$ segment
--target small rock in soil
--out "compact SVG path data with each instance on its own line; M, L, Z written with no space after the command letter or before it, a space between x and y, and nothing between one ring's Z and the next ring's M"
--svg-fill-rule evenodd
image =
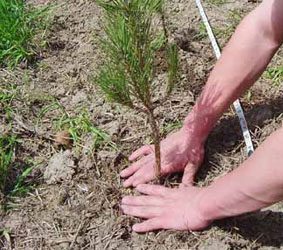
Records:
M112 140L117 138L116 137L120 134L119 133L121 128L120 123L121 122L116 121L112 121L108 123L103 126L102 125L102 129L106 131L110 136Z
M47 184L53 184L62 182L67 180L71 180L76 168L74 158L70 150L67 150L63 152L62 151L54 155L53 156L50 160L48 165L44 173L44 180L45 180Z

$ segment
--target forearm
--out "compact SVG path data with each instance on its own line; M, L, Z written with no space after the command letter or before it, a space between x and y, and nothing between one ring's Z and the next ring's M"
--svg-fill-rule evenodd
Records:
M283 161L282 157L283 153L283 130L282 128L270 136L255 152L252 156L237 169L216 181L210 186L204 189L199 203L201 213L206 220L212 220L239 215L243 213L254 211L270 205L283 199Z
M282 37L275 36L275 31L271 19L273 5L270 3L275 1L270 0L263 3L246 17L239 26L233 36L224 50L220 59L213 70L201 95L192 111L188 116L185 121L184 127L190 128L197 134L205 138L212 129L217 121L231 104L235 100L257 80L264 70L279 47L282 41Z

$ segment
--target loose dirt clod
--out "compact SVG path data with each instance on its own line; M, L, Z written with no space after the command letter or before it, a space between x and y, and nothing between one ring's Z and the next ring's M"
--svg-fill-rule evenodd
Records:
M45 180L47 184L54 184L62 182L66 180L71 180L76 168L74 159L72 154L70 150L69 150L62 152L62 151L54 155L53 156L50 160L48 165L44 173L44 180Z
M62 131L58 132L55 136L55 139L54 139L56 146L65 146L67 148L71 148L73 142L72 141L70 133L67 131Z

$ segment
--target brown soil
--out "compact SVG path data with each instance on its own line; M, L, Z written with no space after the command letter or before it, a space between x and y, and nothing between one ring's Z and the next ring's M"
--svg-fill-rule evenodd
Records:
M9 237L1 236L0 241L0 249L176 249L283 249L283 205L279 204L260 212L218 222L206 231L194 233L169 231L162 231L141 235L131 232L131 226L135 220L120 213L119 204L121 197L132 191L122 188L118 172L127 165L126 157L132 150L149 141L148 132L143 129L147 122L144 118L117 105L107 104L92 84L92 77L101 60L96 41L101 32L101 12L93 0L56 0L54 19L48 37L48 46L42 53L43 59L37 64L26 69L0 70L1 86L10 83L17 84L19 96L12 102L16 113L12 129L21 139L21 144L17 151L18 161L32 160L38 166L29 178L29 182L37 184L35 189L24 197L8 201L15 206L1 217L0 228L8 230ZM160 123L163 127L177 121L182 121L192 107L215 61L208 39L199 35L200 20L194 1L182 0L172 0L167 3L167 20L171 34L180 46L181 66L181 81L169 102L159 108ZM215 178L226 173L239 165L246 157L245 149L238 121L231 109L223 117L209 138L207 145L206 159L197 178L198 185L206 185ZM263 78L242 98L255 145L259 144L281 125L283 106L282 96L283 86L273 87L270 81ZM84 109L89 113L93 124L107 132L116 144L118 149L107 146L91 151L92 138L86 133L80 143L83 147L68 149L56 145L52 138L58 131L56 121L63 115L59 109L50 109L39 119L39 113L45 108L49 107L56 101L71 115L79 115ZM230 22L229 10L239 10L243 14L256 6L256 1L232 1L220 6L205 4L213 26L219 29ZM166 183L175 183L180 180L180 176L175 175L166 179ZM273 60L273 64L282 63L282 50ZM60 162L67 169L65 177L58 169ZM34 5L45 4L48 0L31 0ZM220 32L219 38L222 45L227 41L228 37L222 37ZM0 124L0 131L5 128L5 124ZM159 77L163 79L162 71Z

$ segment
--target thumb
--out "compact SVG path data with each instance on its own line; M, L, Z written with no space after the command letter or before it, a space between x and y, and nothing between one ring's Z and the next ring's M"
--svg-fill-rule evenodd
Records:
M182 178L182 182L181 186L192 186L194 182L194 178L198 168L198 166L190 162L186 165L186 166L184 170L183 176Z

